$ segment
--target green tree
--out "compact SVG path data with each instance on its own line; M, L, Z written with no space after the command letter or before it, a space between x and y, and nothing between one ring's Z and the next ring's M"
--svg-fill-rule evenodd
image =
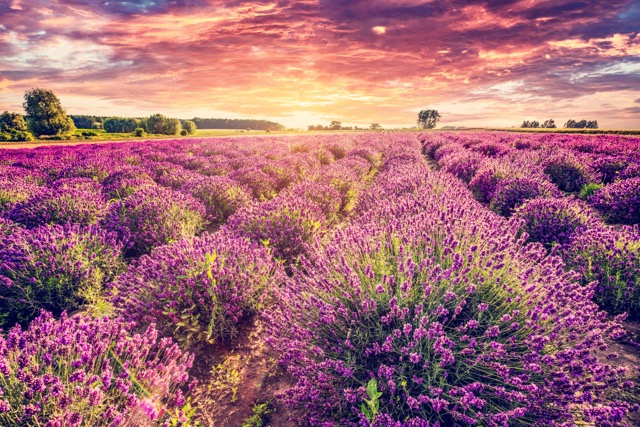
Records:
M76 129L71 118L67 116L65 111L62 106L60 101L52 91L44 89L36 88L25 93L23 106L27 116L27 122L29 130L36 136L47 135L65 136L73 133Z
M521 127L522 128L529 128L531 127L531 123L528 121L526 120L522 122Z
M441 117L440 113L436 110L423 110L419 112L417 123L419 128L427 129L431 129L435 128Z
M555 123L554 119L547 119L549 120L545 120L542 125L542 128L555 128L557 127Z
M378 123L373 123L370 125L370 129L373 130L381 130L382 128L380 124ZM356 128L357 130L357 127Z
M167 118L161 114L154 114L149 117L146 121L146 128L148 133L155 134L160 134L164 133L165 123Z
M163 132L160 132L167 135L179 135L182 129L182 125L179 119L171 118L167 118L164 125Z
M329 127L332 130L338 130L342 129L342 123L339 121L332 121Z
M26 122L21 114L13 113L9 113L7 110L0 115L0 132L6 132L17 131L24 132L28 130Z
M182 124L182 128L187 131L189 135L193 135L195 132L197 128L197 127L194 121L189 120L185 120Z

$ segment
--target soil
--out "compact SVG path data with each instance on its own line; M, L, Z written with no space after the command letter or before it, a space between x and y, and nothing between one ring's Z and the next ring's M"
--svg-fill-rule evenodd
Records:
M296 427L298 423L289 419L296 418L274 397L291 386L291 382L277 366L264 341L265 333L264 324L257 315L254 319L248 320L241 325L236 343L218 344L214 347L199 350L196 355L196 365L193 372L200 384L191 392L192 401L198 402L199 409L195 419L207 427L239 427L253 415L254 404L268 403L273 412L266 417L266 426L279 427Z

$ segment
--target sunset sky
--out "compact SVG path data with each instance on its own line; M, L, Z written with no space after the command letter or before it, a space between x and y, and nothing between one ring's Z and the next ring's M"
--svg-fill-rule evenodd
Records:
M35 87L52 88L70 114L142 116L158 112L179 118L212 117L272 119L294 128L337 120L353 125L414 126L419 109L437 108L443 116L440 125L518 126L524 119L554 119L560 125L568 119L598 119L601 128L640 128L640 0L579 1L575 0L474 1L372 0L310 0L290 1L176 0L170 1L0 0L0 110L21 111L23 91Z

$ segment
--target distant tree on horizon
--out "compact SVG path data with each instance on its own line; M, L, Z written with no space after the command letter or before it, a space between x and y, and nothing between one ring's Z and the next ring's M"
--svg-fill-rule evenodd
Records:
M334 122L333 120L329 126L329 129L334 130L338 130L342 129L342 123L343 122L334 120Z
M370 126L370 130L381 130L382 128L382 126L378 123L372 123Z
M554 119L547 119L542 125L543 128L557 128Z
M75 132L76 128L71 118L66 113L59 99L51 90L36 88L25 93L23 106L26 113L28 129L36 136L66 136Z
M569 119L564 125L565 128L582 129L586 128L591 129L598 129L598 124L597 120L588 121L584 119L580 120L581 121L576 121L572 119Z
M182 124L182 128L187 131L187 134L191 135L195 134L197 127L194 121L190 120L184 120Z
M435 128L441 117L440 113L436 110L423 110L419 112L418 117L417 124L419 128L427 129L431 129Z

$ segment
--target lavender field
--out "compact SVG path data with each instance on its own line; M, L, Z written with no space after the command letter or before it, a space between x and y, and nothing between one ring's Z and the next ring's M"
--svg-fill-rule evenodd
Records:
M374 132L319 135L190 139L0 150L0 425L25 427L130 426L507 427L640 426L640 139L622 136L484 132Z

